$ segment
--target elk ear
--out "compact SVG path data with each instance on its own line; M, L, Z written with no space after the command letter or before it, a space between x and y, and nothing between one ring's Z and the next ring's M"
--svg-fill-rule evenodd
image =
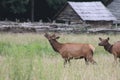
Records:
M103 38L99 37L99 40L102 41L102 39Z
M107 40L111 39L109 38L108 36Z

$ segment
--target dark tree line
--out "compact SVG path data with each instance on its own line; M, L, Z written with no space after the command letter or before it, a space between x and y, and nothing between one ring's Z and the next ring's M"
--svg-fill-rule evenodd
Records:
M0 0L0 20L4 20L6 19L10 20L14 20L18 19L22 21L25 21L29 19L30 20L35 21L39 21L41 19L45 21L50 21L52 18L57 12L67 1L67 0ZM83 1L101 1L106 5L113 1L114 0L68 0L70 1L80 1L78 2Z

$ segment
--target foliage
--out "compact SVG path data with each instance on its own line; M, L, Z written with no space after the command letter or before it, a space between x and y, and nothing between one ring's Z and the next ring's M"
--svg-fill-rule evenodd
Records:
M22 13L26 11L26 7L28 4L29 0L1 0L0 3L0 4L3 8L4 9L11 11L9 12L18 13Z
M0 0L0 11L1 9L0 16L0 20L3 16L3 18L9 18L7 17L13 18L22 18L20 17L17 17L19 16L24 15L22 16L24 18L28 17L26 18L30 17L29 18L31 17L30 15L33 13L33 15L31 15L36 17L33 17L37 19L37 20L42 18L43 19L52 18L64 5L67 1L67 0L4 0ZM105 4L107 5L109 3L113 1L111 0L68 0L69 1L101 1ZM34 6L31 5L32 1L34 1L34 5L33 3ZM32 12L31 11L33 8L33 12ZM18 16L16 17L16 14Z
M54 9L55 10L56 10L64 4L65 4L66 0L47 0L48 3L50 7Z

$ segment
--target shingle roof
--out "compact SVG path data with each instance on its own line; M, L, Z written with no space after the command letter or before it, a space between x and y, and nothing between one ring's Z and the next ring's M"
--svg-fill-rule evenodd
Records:
M120 0L113 0L113 2L106 7L111 11L114 16L116 16L117 20L117 23L120 23Z
M102 20L107 21L112 21L116 20L116 19L108 9L100 2L68 2L68 3L73 9L83 20L90 21L102 21L100 20L104 21Z

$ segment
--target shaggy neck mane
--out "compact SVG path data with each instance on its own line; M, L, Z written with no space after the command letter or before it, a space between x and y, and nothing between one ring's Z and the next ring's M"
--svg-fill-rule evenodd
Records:
M50 43L54 51L59 52L63 44L60 43L56 40L49 40Z
M112 53L112 48L113 44L112 46L109 42L108 44L104 46L104 49L109 52Z

